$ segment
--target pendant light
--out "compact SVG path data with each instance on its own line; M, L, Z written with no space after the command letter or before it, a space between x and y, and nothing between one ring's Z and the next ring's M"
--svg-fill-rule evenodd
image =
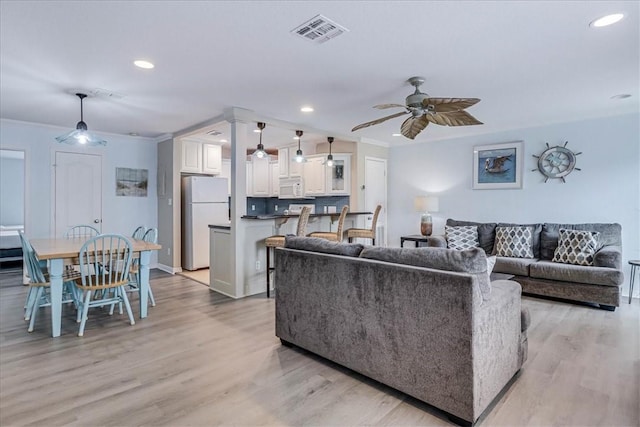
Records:
M296 163L302 163L306 161L306 160L301 149L301 136L303 135L303 131L301 130L296 130L296 135L298 139L298 150L296 151L296 155L294 159Z
M64 135L59 136L55 138L59 143L65 143L71 145L102 146L106 146L107 142L104 140L88 132L86 123L83 120L83 99L87 97L87 95L82 93L76 93L75 95L80 98L81 120L76 124L76 129Z
M328 137L327 140L329 144L329 153L327 157L326 164L327 167L332 167L334 166L334 162L332 154L332 144L334 140L334 138L332 137Z
M257 149L253 152L252 156L260 159L264 158L268 155L267 154L262 143L262 136L263 130L266 126L267 125L263 122L258 122L257 125L258 128L260 133L259 144L257 145Z

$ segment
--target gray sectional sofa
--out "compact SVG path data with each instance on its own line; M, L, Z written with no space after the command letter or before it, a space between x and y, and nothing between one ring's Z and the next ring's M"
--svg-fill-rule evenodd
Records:
M527 338L528 314L521 309L521 286L510 280L489 281L485 251L478 249L461 251L433 248L384 248L340 243L302 237L287 237L285 247L275 251L277 289L276 296L276 334L284 344L298 346L403 392L447 412L458 422L473 424L520 369L527 356Z
M595 223L577 224L565 224L549 223L529 224L483 223L448 219L446 225L451 227L464 226L477 226L479 245L487 255L496 253L494 241L497 227L519 226L532 228L533 258L519 258L497 257L493 272L513 275L512 280L521 284L523 293L598 304L601 308L613 311L619 304L621 288L624 278L622 267L622 252L621 225L616 223L608 224ZM599 233L597 251L593 257L593 265L587 266L553 262L554 252L558 246L559 229L595 231ZM432 236L426 245L433 247L447 247L447 240L442 236Z

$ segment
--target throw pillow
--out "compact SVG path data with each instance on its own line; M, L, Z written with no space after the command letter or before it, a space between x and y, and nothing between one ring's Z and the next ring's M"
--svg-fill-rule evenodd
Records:
M531 229L530 227L496 227L496 255L499 256L517 258L533 258L532 241L533 239Z
M461 250L465 250L477 247L479 246L477 226L445 226L445 237L447 241L447 247L450 249Z
M554 252L553 262L588 266L593 265L593 258L598 246L598 240L600 233L593 231L588 231L564 229L560 229L559 232L558 246Z

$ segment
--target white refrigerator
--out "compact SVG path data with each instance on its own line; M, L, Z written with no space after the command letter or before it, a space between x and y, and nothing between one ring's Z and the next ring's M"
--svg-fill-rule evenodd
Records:
M229 211L227 178L222 178L206 176L188 176L182 178L182 268L189 270L195 270L209 267L209 224L223 225L229 223Z

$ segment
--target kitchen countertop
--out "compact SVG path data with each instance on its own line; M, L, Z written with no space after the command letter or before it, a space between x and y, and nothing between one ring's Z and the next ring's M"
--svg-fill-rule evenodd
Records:
M230 230L231 227L230 224L225 225L219 224L210 224L209 227L211 229L215 229Z
M285 214L269 214L267 215L245 215L241 217L243 219L260 220L283 219L300 216L296 214L283 215ZM340 211L335 213L318 213L310 214L310 218L317 217L336 217L340 215ZM347 213L347 216L358 215L367 215L372 214L372 212L366 211L351 211Z

